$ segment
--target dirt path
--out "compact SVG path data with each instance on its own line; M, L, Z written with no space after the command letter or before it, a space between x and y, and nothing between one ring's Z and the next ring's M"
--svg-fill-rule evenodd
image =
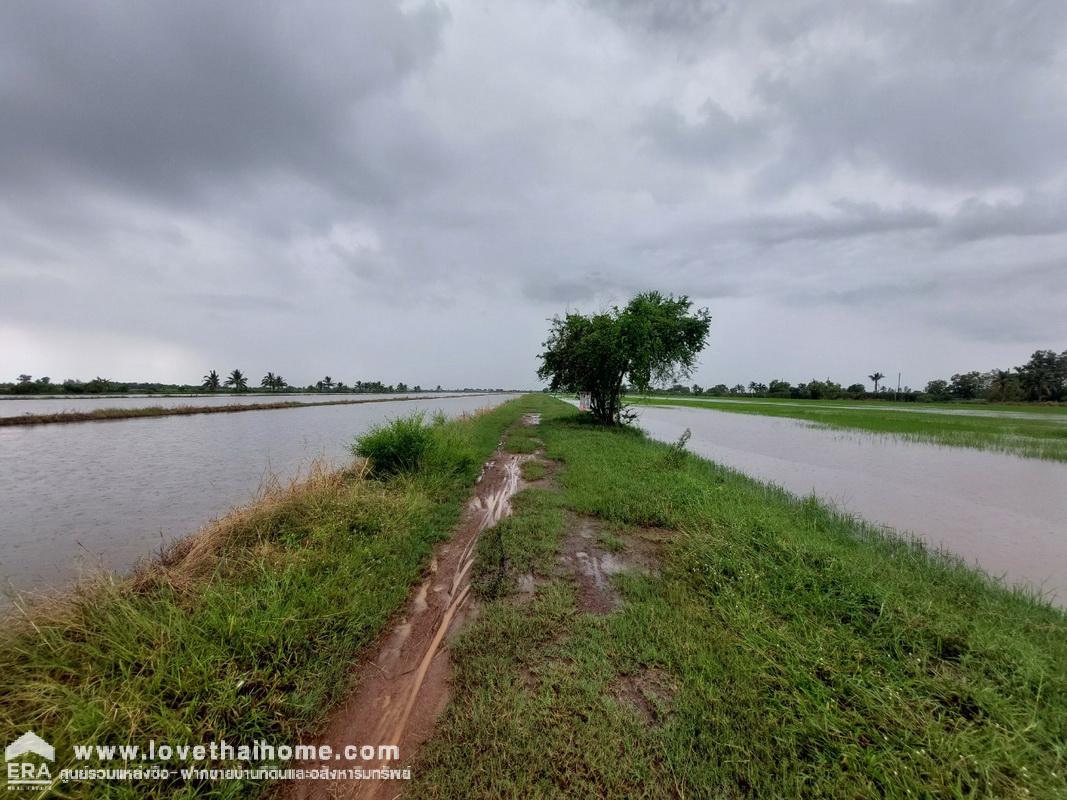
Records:
M431 734L436 720L448 703L451 668L448 645L473 611L474 602L470 595L470 577L479 535L511 512L511 498L521 486L520 464L527 457L498 451L485 466L460 523L450 539L440 545L431 564L429 577L413 592L401 617L376 643L359 666L355 691L334 710L317 745L328 744L337 752L349 745L398 745L401 760L379 764L360 760L304 765L311 767L361 767L367 771L380 767L400 769L413 763L419 747ZM405 791L407 780L354 779L342 781L309 780L284 786L277 796L286 800L318 800L328 798L395 798ZM530 417L524 424L537 424Z

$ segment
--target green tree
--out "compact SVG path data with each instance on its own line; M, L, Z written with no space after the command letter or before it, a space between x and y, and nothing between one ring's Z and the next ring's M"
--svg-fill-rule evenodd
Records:
M247 390L248 380L246 376L238 369L234 369L227 378L224 385L231 387L236 391L241 392Z
M106 393L111 389L112 385L111 380L104 377L98 376L85 385L85 391L88 393Z
M955 374L951 377L949 385L949 390L951 394L955 399L968 400L977 398L983 389L983 381L981 373L975 371L970 372Z
M951 394L948 382L942 379L937 379L928 382L925 389L925 393L933 400L938 401L943 401L951 398Z
M220 388L221 382L217 371L211 370L208 374L203 377L202 387L210 391L215 392Z
M279 388L278 383L278 379L273 372L268 371L268 372L261 380L260 386L273 391Z
M771 397L787 397L791 395L792 391L792 386L790 382L776 379L770 381L767 391Z
M590 392L590 411L598 421L607 424L620 423L622 413L621 388L626 380L639 392L646 392L651 384L661 385L690 376L699 354L706 344L710 326L710 315L706 309L691 310L692 304L686 296L675 297L652 291L635 296L624 308L613 307L607 312L589 315L574 313L554 317L540 357L539 377L549 381L551 391Z
M986 379L988 386L987 390L989 399L993 401L1003 402L1017 398L1019 391L1019 383L1017 377L1009 370L994 369L988 375Z
M332 390L334 386L334 382L331 376L327 375L318 383L320 390L328 391Z
M1057 355L1053 350L1040 350L1033 353L1027 364L1017 368L1021 387L1027 400L1036 401L1052 401L1067 398L1067 352Z
M874 385L874 393L877 394L880 380L884 379L885 375L877 371L867 377L872 381Z

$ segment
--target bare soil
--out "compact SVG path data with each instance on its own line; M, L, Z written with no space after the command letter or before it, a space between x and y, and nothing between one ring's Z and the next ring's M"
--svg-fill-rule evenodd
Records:
M336 753L348 745L398 745L401 761L378 764L358 760L304 765L318 767L375 769L381 767L400 769L414 762L419 746L432 734L435 722L448 703L451 669L448 645L476 609L469 582L478 536L511 512L511 498L520 487L520 464L524 457L498 450L484 467L472 499L451 539L439 546L425 580L415 589L398 621L378 640L356 670L355 689L332 713L316 745L329 744ZM337 798L396 798L406 789L406 780L363 780L330 781L311 780L284 785L278 796L290 800Z

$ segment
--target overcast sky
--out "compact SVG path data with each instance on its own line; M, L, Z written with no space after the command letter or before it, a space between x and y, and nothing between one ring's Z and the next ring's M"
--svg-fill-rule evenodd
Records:
M1061 0L774 1L763 0L390 2L174 2L8 2L0 6L0 381L19 374L197 382L208 369L279 372L296 384L321 378L473 386L532 386L547 317L567 309L598 310L649 287L688 295L714 315L711 339L695 378L702 384L831 377L848 385L877 369L914 386L951 372L1016 365L1037 348L1067 349L1067 10Z

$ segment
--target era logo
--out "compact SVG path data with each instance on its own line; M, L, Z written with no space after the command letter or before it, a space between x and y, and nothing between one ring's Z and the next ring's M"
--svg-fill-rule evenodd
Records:
M51 784L51 776L48 764L43 761L38 762L27 760L27 756L33 755L48 761L54 761L54 748L46 741L31 731L27 732L6 747L5 751L7 784L10 789L20 786L39 786Z

